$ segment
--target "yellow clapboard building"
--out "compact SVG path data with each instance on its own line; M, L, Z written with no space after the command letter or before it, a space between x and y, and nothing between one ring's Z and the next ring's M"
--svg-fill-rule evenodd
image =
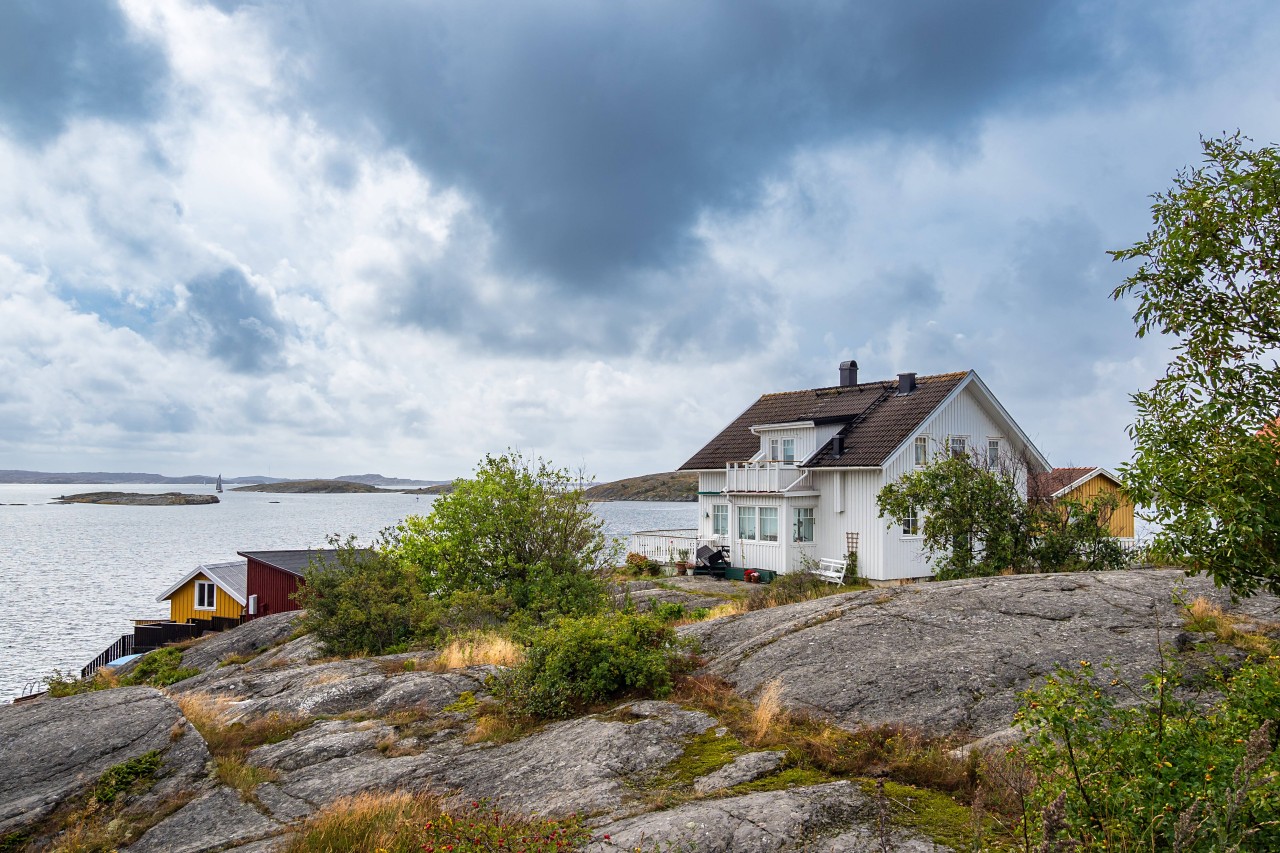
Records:
M1056 468L1044 473L1031 476L1028 491L1029 498L1052 503L1067 500L1073 500L1086 505L1102 494L1114 495L1118 502L1109 522L1111 536L1131 540L1135 535L1135 508L1131 498L1126 494L1115 474L1101 467Z
M247 565L245 560L199 565L157 598L157 601L168 601L170 605L170 622L186 622L192 618L209 620L213 617L238 618L243 615L246 601Z

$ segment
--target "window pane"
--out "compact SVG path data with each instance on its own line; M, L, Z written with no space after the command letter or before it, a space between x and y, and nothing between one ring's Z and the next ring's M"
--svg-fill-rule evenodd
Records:
M928 439L924 435L916 438L914 446L914 465L917 467L923 467L927 465L928 459Z
M784 462L793 462L795 458L795 439L784 439L782 443L782 457Z
M712 531L713 535L728 535L728 505L713 505L712 512Z
M913 536L918 534L919 530L919 522L917 513L914 507L908 509L903 521L902 531L904 535L908 535Z
M769 440L769 460L774 461L778 460L780 456L779 445L779 440L775 438Z
M962 456L966 454L967 450L967 440L965 436L952 436L950 440L950 448L953 456Z
M776 507L759 507L759 531L761 540L774 542L778 541L778 511Z
M1000 439L988 439L987 460L988 467L994 468L999 465L1000 457Z
M793 542L810 542L814 541L813 535L814 531L814 508L794 508L793 513Z
M756 507L738 507L738 538L743 539L752 540L756 539Z

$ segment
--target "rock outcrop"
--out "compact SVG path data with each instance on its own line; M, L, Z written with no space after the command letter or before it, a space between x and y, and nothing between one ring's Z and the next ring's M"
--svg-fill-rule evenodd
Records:
M129 687L0 708L0 749L4 770L0 774L0 838L38 824L60 804L93 788L107 770L153 751L161 753L162 763L156 774L158 796L174 795L199 788L210 756L198 734L186 722L177 704L153 688Z
M787 753L737 747L708 762L707 733L727 731L713 714L660 701L629 702L600 714L549 724L510 742L492 743L477 735L476 704L485 702L492 666L433 672L418 654L335 661L322 659L313 637L291 639L294 615L281 613L198 643L184 652L183 663L204 671L167 689L123 688L0 709L0 840L16 831L33 833L25 849L42 849L55 808L86 795L108 769L155 750L163 759L152 784L129 808L154 809L148 828L125 839L125 851L269 853L296 824L344 796L373 791L428 791L456 801L491 799L509 811L554 816L591 814L594 853L664 846L702 851L946 851L903 823L886 826L886 801L876 799L870 783L797 776ZM1203 596L1256 623L1280 621L1280 600L1263 596L1237 604L1207 581L1164 570L1105 574L1028 576L951 582L852 593L695 624L680 630L701 642L706 672L722 676L748 696L778 679L785 702L850 728L889 722L1005 743L1018 692L1059 663L1113 660L1124 678L1134 679L1157 663L1159 643L1178 644L1184 617L1174 598ZM169 695L206 715L213 709L226 729L285 721L286 733L234 758L261 780L240 793L222 782L204 741ZM636 589L657 601L669 591L656 586Z
M1121 677L1133 683L1159 665L1161 644L1173 643L1183 631L1183 608L1175 602L1202 596L1232 612L1269 622L1280 622L1280 599L1264 595L1233 605L1230 594L1204 577L1189 578L1175 569L1116 572L1010 576L923 584L857 592L695 624L681 630L700 641L711 673L725 677L743 694L754 695L772 679L781 681L785 704L814 711L846 727L899 723L940 734L965 731L976 738L1009 727L1018 693L1060 664L1114 662Z

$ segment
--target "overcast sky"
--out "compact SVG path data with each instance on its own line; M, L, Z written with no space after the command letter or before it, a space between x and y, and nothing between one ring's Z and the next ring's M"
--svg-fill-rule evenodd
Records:
M863 379L975 369L1054 465L1115 465L1129 458L1130 393L1151 383L1166 359L1162 341L1135 341L1129 306L1108 299L1125 272L1105 255L1148 231L1150 196L1200 155L1199 137L1239 129L1262 145L1280 140L1280 4L1261 2L918 2L583 0L354 0L204 3L193 0L5 0L0 18L0 468L326 476L368 472L436 479L468 473L485 453L515 447L609 479L677 467L761 393L836 384L838 362L856 357Z

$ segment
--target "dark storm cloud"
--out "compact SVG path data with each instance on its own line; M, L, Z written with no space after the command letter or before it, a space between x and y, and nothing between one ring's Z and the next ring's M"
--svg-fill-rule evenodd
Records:
M277 314L269 298L256 289L239 270L228 268L217 274L195 278L187 283L188 297L186 301L185 328L199 336L206 344L210 355L222 361L235 371L242 373L259 373L269 371L280 364L286 329L286 324Z
M292 6L291 14L277 16L279 38L304 54L310 104L332 124L357 129L370 120L433 176L471 193L497 231L499 260L509 270L544 275L560 289L615 292L631 284L628 270L678 267L699 253L689 228L703 209L734 210L754 202L761 181L801 146L884 132L957 139L996 104L1066 91L1132 63L1160 62L1158 29L1146 34L1142 58L1103 44L1100 32L1112 22L1100 10L1062 3L936 2L909 4L799 3L794 0L730 0L702 3L609 2L559 3L413 3L391 0L356 5L333 1Z
M6 130L25 142L39 144L57 135L71 117L82 116L127 120L147 116L155 106L168 69L162 50L130 33L121 9L113 2L72 2L68 0L7 0L0 4L0 132Z

